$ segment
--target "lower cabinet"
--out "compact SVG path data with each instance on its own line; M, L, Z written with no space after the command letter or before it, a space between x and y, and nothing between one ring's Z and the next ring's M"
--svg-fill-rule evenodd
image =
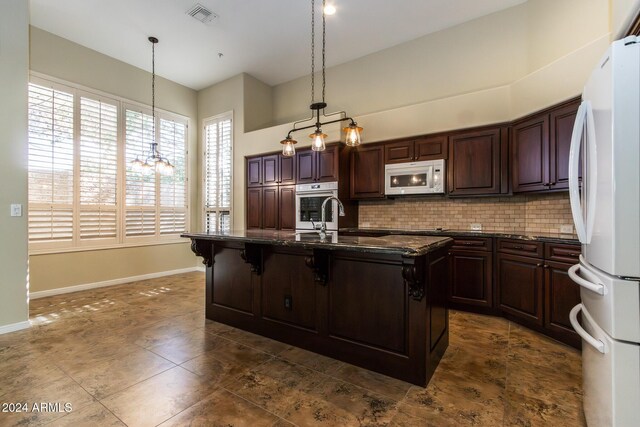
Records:
M465 308L470 307L480 309L476 311L490 312L493 307L493 267L492 238L455 238L452 248L449 252L449 287L448 300L452 308Z
M246 215L246 229L295 230L295 185L289 186L277 186L253 187L247 188Z
M502 311L518 318L525 322L543 326L543 301L544 265L541 259L527 257L509 254L497 253L497 278L496 283L498 291L498 307Z
M498 239L496 287L498 296L498 308L511 319L526 326L529 326L551 337L575 347L581 346L581 340L570 324L569 317L570 310L581 301L579 286L572 281L568 275L569 268L578 261L580 246L556 243L544 243L544 257L541 242L523 242L507 239ZM540 256L525 256L534 252ZM518 254L518 250L525 252Z

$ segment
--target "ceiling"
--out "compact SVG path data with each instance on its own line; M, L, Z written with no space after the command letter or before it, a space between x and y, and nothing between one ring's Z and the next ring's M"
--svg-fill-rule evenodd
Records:
M30 0L32 25L142 69L151 71L151 47L146 37L153 35L160 39L156 49L156 71L158 75L197 90L244 72L248 73L271 86L310 74L310 27L311 13L310 0ZM326 60L328 68L454 25L522 3L527 0L329 0L336 6L337 14L327 17L327 41ZM186 10L198 2L220 16L208 24L204 24L187 15ZM320 20L318 12L316 28L319 46ZM317 68L321 50L316 46ZM316 8L319 13L322 0L316 0Z

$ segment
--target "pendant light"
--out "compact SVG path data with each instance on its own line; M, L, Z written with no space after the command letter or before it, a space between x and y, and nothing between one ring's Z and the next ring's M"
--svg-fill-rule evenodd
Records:
M152 115L154 131L154 135L144 162L137 156L131 163L132 168L134 171L141 172L145 174L149 174L155 171L163 175L173 175L175 167L172 165L166 157L162 156L158 149L158 144L156 140L156 135L155 128L156 124L155 109L155 46L158 42L157 37L149 37L148 39L152 44Z
M285 139L281 141L283 148L282 152L283 156L291 156L295 155L295 144L298 142L292 138L292 133L302 130L315 128L315 131L308 136L312 139L312 151L324 151L326 147L325 142L327 135L322 132L323 125L345 121L350 121L347 127L343 128L345 135L345 144L348 146L358 146L361 142L361 133L363 128L358 126L356 122L343 111L327 114L325 114L325 109L327 105L325 101L326 76L325 65L326 39L326 0L322 1L323 14L322 15L322 102L315 102L315 0L311 0L311 6L312 10L311 17L311 103L310 108L313 112L310 118L295 122L292 129L288 133ZM321 109L323 118L327 118L338 115L337 119L321 122L320 115ZM315 123L307 126L297 127L299 124L316 119Z

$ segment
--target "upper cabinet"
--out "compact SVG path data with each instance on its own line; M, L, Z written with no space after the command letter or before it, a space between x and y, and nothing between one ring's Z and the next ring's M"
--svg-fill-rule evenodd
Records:
M273 186L276 185L287 185L295 183L295 167L296 157L286 157L279 154L273 154L262 156L250 157L246 159L247 187Z
M387 164L399 163L447 158L447 139L446 135L438 135L421 138L404 140L385 144L384 149L384 163Z
M300 150L296 153L296 160L297 164L296 175L296 183L300 184L318 182L338 181L339 173L339 161L340 145L332 145L326 147L325 151L315 152L310 149Z
M474 129L451 135L448 142L449 150L449 155L447 176L449 196L469 196L501 194L508 192L507 165L507 130L503 127L489 127L487 128Z
M371 199L384 198L384 158L387 145L361 145L354 149L350 153L350 197L353 199Z
M514 123L511 133L511 161L513 192L535 192L564 189L568 189L568 174L569 152L573 127L580 100L573 100L557 107L526 118Z

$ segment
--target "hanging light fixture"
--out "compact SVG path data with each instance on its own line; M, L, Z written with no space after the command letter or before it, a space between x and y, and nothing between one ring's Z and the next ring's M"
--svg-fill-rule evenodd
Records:
M308 136L312 139L312 151L321 151L325 150L325 139L327 135L323 133L321 127L324 125L346 121L350 121L347 127L343 128L345 135L345 144L348 146L358 146L361 142L361 133L363 128L358 126L356 122L343 111L327 114L325 112L326 105L325 98L326 79L325 62L326 40L326 0L322 1L323 14L322 15L322 102L315 102L315 0L311 0L311 6L312 10L311 17L311 103L310 107L312 114L310 118L295 122L292 129L288 133L285 139L280 142L283 146L282 156L291 156L295 155L295 144L298 142L292 138L292 133L303 130L315 128L315 131ZM320 115L321 109L323 118L327 118L338 115L337 119L321 122ZM307 126L298 127L298 125L316 119L315 123Z
M155 123L156 125L155 114L155 46L158 42L157 37L149 37L148 39L152 44L152 115L154 127L154 135L144 162L136 155L136 159L131 162L132 170L148 174L155 171L163 175L173 175L175 167L172 165L166 157L162 156L158 149L158 144L156 140Z

